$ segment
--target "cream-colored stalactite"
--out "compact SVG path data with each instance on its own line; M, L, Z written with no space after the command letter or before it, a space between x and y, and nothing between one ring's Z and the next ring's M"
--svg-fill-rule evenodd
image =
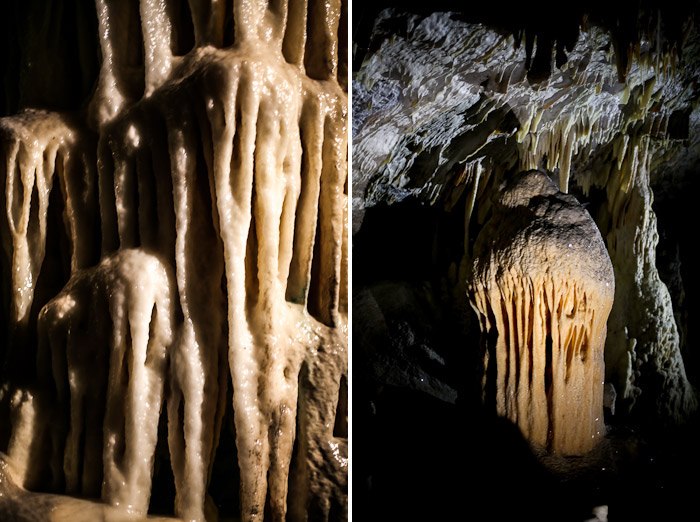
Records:
M166 0L139 0L140 9L141 25L143 35L144 69L144 95L149 96L168 79L172 65L172 43L173 29L171 20L166 11L170 2Z
M218 215L213 218L222 238L228 294L229 365L232 377L244 516L248 519L261 519L267 496L275 519L285 517L288 476L295 430L297 377L302 360L319 335L295 333L321 328L299 306L288 303L285 298L305 305L309 298L314 315L327 324L338 323L339 290L346 206L344 191L346 176L345 97L340 89L322 89L316 82L300 79L293 66L278 67L267 55L241 63L234 54L202 50L192 68L199 74L184 82L191 89L181 97L172 89L153 96L166 120L171 106L191 115L169 126L177 236L176 265L183 264L187 227L182 217L187 208L176 201L188 183L176 180L179 172L209 172L209 181ZM113 178L104 174L106 199L115 199L114 230L121 246L135 243L143 213L135 213L131 188L139 161L124 159L135 154L148 130L137 131L144 123L135 116L116 123L109 149L101 154L106 164L113 160ZM201 517L208 459L186 458L182 465L197 472L180 473L171 443L178 492L178 512L184 516ZM210 360L215 344L202 342L191 345L192 355L170 364L174 371L202 375L195 364L198 359ZM178 283L185 322L182 339L190 339L190 308L184 300L184 280L195 272L177 267ZM318 260L318 284L310 285L316 226L321 226ZM184 388L190 394L209 386L217 372L213 370ZM185 420L184 434L213 430ZM204 165L192 165L201 135ZM193 400L206 410L215 394L198 392L208 401ZM193 115L197 114L198 128L194 130ZM187 95L196 107L189 110ZM103 225L113 219L103 215ZM105 230L103 238L115 235ZM335 400L337 389L329 394Z
M167 122L172 166L174 203L176 219L176 254L177 282L184 321L171 364L171 387L174 396L168 406L170 450L177 484L176 512L185 519L201 519L204 515L204 501L222 418L226 389L223 337L224 303L221 287L223 272L223 258L213 219L206 165L196 165L197 137L188 121L194 120L195 115L184 109L181 114L183 120L173 117ZM180 418L180 402L184 403L184 418ZM205 176L198 183L197 176Z
M599 108L582 107L569 113L563 113L545 123L540 123L545 109L532 109L516 135L520 156L520 167L525 170L539 168L546 159L546 168L550 171L558 170L559 187L562 192L568 193L572 162L580 152L588 152L599 144L610 142L615 134L619 132L620 117L611 117Z
M496 411L519 426L524 436L534 444L562 454L581 454L591 449L603 434L604 349L607 319L614 295L614 280L611 263L599 232L589 215L573 197L562 194L544 173L531 171L517 176L504 187L493 215L478 237L475 245L473 269L468 285L472 304L479 317L485 346L483 383L485 401L495 401Z
M3 161L0 179L4 185L0 199L3 209L0 226L5 253L11 271L10 308L11 321L16 324L27 321L45 251L49 195L55 183L60 185L65 208L64 218L70 243L72 270L85 266L95 258L95 251L89 240L94 238L94 220L96 210L93 163L95 158L89 152L90 137L80 130L74 117L44 111L28 110L16 116L0 119Z
M126 106L138 98L140 80L143 70L138 58L141 35L134 37L135 30L140 32L138 6L131 2L116 2L112 0L95 0L102 62L95 94L90 102L91 122L97 127L113 118Z
M176 336L177 341L169 349L169 374L162 376L169 386L168 415L169 446L177 490L176 511L188 519L203 519L206 488L221 425L226 387L223 341L223 319L225 307L221 287L223 260L216 224L212 220L213 213L206 164L196 165L200 134L196 132L196 117L189 109L188 92L170 91L167 100L157 96L146 106L138 105L126 114L105 125L99 148L103 251L138 247L157 252L175 263L179 305L183 318ZM123 503L117 496L104 493L103 498L114 503ZM180 110L175 114L171 108L176 105Z
M55 393L55 402L48 405L51 418L48 429L51 439L51 469L54 483L64 478L67 492L92 496L102 490L103 499L130 512L143 515L147 512L151 486L151 477L167 368L166 358L173 339L173 279L168 267L156 257L137 250L124 250L106 258L96 267L77 272L61 293L43 308L39 318L40 348L37 365L45 385ZM68 418L67 426L61 420L64 415Z
M254 67L241 67L235 87L221 105L235 110L224 113L224 127L212 127L212 135L223 136L214 142L216 196L225 255L229 308L229 364L232 375L244 518L252 520L261 519L268 495L274 519L285 518L288 472L295 430L297 373L306 351L316 343L313 339L296 338L307 328L303 323L316 323L297 306L285 301L286 293L303 303L307 300L312 261L314 229L334 217L340 218L334 229L320 231L319 293L324 293L324 275L329 274L329 284L339 285L344 208L342 194L346 173L336 162L336 130L343 130L340 143L344 143L344 128L328 130L323 123L335 106L322 101L319 107L302 109L302 85L292 76L281 76L266 65ZM328 300L314 299L314 311L324 323L337 313L337 292L328 291ZM305 136L307 128L321 138L303 146L299 137L299 127ZM288 288L290 265L297 278L307 280L300 288ZM309 159L304 172L300 165L302 145ZM331 267L323 267L324 252ZM308 192L317 193L316 199L310 201Z
M0 401L8 404L19 426L24 415L35 416L36 401L25 404L24 399L36 394L31 388L34 355L25 345L31 338L36 312L50 297L44 284L39 296L39 302L34 303L41 270L53 270L53 276L68 278L69 273L96 262L99 257L95 171L94 138L79 122L75 116L38 110L26 110L17 115L0 119L0 183L4 189L0 191L0 234L2 245L4 289L2 297L7 316L10 338L0 351L4 355L7 372L14 382L0 389ZM50 253L50 268L44 267L47 233L51 226L63 237L52 240L66 250L57 256L55 252Z
M51 382L60 406L48 410L68 414L68 422L53 412L48 466L53 486L75 494L96 495L104 473L103 499L142 514L148 505L157 399L167 385L168 439L176 488L175 514L189 520L213 519L216 513L205 498L225 407L227 371L232 379L243 520L262 520L267 504L274 521L286 518L289 482L301 495L290 515L303 520L312 508L326 517L339 506L347 510L347 438L332 432L342 378L347 372L347 94L337 81L339 66L345 67L338 36L342 2L233 2L234 46L217 50L224 40L224 3L190 1L196 48L183 57L173 56L174 4L166 0L144 0L120 10L112 0L96 0L103 65L90 110L91 123L99 132L96 164L103 263L91 271L79 273L41 315L42 347L38 370L44 382ZM167 324L160 313L148 324L140 307L147 302L164 303L163 293L133 297L140 285L168 292L168 336L150 332L147 352L157 353L151 364L167 359L168 374L143 367L144 327ZM129 259L142 257L173 265L174 281L164 281ZM114 400L140 390L148 397L138 418ZM110 294L91 295L86 282L105 280L122 286ZM77 338L73 323L97 301L91 326ZM138 30L143 38L144 64L135 59L132 36ZM96 357L95 375L85 376L88 357ZM98 405L106 403L108 412L102 433ZM289 477L295 440L298 447L294 478ZM297 434L297 403L304 411ZM80 433L86 434L84 447L76 444ZM144 460L127 468L137 454Z
M319 336L295 333L322 327L302 309L308 300L311 313L326 324L342 324L338 308L346 306L347 291L340 290L347 205L345 186L347 178L344 97L339 91L323 95L314 82L300 81L291 65L284 74L265 61L242 63L228 53L206 51L198 58L197 74L180 84L182 91L168 90L153 96L156 112L138 107L108 126L100 155L106 168L101 176L102 201L114 201L113 206L103 205L103 238L107 249L141 244L168 251L168 242L149 237L146 223L153 214L167 219L167 204L141 195L164 190L142 186L156 163L141 156L152 154L153 121L167 122L176 222L175 261L184 326L174 353L190 353L170 360L173 375L187 375L180 387L193 412L184 423L182 444L170 439L178 496L178 513L201 517L209 465L210 444L195 452L201 433L216 433L212 412L218 409L217 393L203 390L224 389L226 379L216 370L217 341L193 338L193 332L213 332L220 308L212 298L221 284L216 253L224 259L228 293L229 366L232 374L244 511L254 518L262 512L267 496L278 519L286 512L288 473L295 431L297 374L304 356ZM196 266L196 259L202 259L202 245L189 242L191 226L201 239L220 233L222 246L210 245L204 266ZM204 283L208 285L192 307L187 297ZM312 285L312 264L316 255L317 282ZM207 196L217 205L210 211L202 201ZM181 468L178 448L187 448ZM321 226L318 244L314 255L317 226ZM199 361L204 361L209 370L202 373ZM212 194L201 194L201 182ZM168 420L172 427L183 420Z
M15 389L10 399L12 431L7 450L7 455L13 460L14 466L13 480L26 487L36 486L43 467L41 463L43 456L28 443L34 440L38 431L45 429L45 420L41 418L41 414L36 395L27 389Z

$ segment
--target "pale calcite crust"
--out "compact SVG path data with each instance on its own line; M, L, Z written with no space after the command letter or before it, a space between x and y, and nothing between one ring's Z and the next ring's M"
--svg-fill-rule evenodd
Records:
M173 278L168 266L155 257L140 250L124 250L104 258L98 266L76 272L62 292L44 307L39 317L39 342L38 367L40 378L53 382L46 407L51 418L45 429L50 433L52 445L60 447L62 440L66 440L63 454L52 452L52 481L58 485L64 479L67 493L89 495L101 494L111 503L138 512L145 512L151 487L150 477L157 436L157 427L167 370L166 351L173 343ZM40 466L38 462L29 461L29 465Z
M477 238L472 273L468 286L473 307L478 313L484 340L484 395L486 402L495 401L496 411L518 425L524 436L534 444L562 454L581 454L591 449L604 433L603 414L604 356L606 323L614 298L614 277L611 263L600 234L591 218L572 196L562 194L545 174L538 171L531 171L517 176L506 184L495 207L494 214Z
M89 106L90 131L85 124L55 113L29 113L2 120L9 133L5 155L7 194L14 194L12 184L38 172L35 159L14 161L25 148L33 159L62 152L68 158L87 148L91 160L58 169L44 168L40 196L47 200L55 171L64 185L65 225L73 246L70 282L39 314L38 384L13 393L14 434L10 454L17 484L29 488L47 473L54 491L97 497L140 517L148 510L157 427L163 403L167 412L169 448L176 489L175 514L187 520L214 520L216 512L206 495L224 414L228 377L232 381L242 520L262 520L267 505L272 519L320 517L347 510L347 434L332 433L342 377L347 375L347 111L345 42L338 42L345 2L291 2L233 1L233 46L224 46L226 11L223 2L189 1L196 47L181 57L173 52L176 19L168 0L143 0L137 3L96 0L103 60L96 92ZM32 282L43 263L45 232L3 227L13 264L22 271L9 296L18 316L31 307ZM34 209L26 198L6 203L8 210L23 217L34 212L40 224L46 221L46 205ZM144 44L143 66L133 61L134 20L139 20ZM80 257L87 236L98 253ZM16 130L25 119L33 123L24 134ZM49 438L42 434L46 418L52 418ZM84 179L79 199L70 187ZM74 138L79 131L93 137L92 142ZM291 484L293 505L286 507Z

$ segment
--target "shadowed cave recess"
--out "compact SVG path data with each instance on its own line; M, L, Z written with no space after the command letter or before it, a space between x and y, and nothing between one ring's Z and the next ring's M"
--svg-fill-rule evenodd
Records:
M0 268L2 275L0 318L0 520L244 520L348 520L347 263L347 40L348 6L346 0L84 0L3 2L0 8L0 37L4 54L0 108Z
M354 514L363 520L473 519L478 520L681 520L698 516L698 387L700 376L695 200L700 166L700 5L650 1L569 3L545 9L529 1L516 6L485 1L477 5L437 0L414 10L391 0L353 6L353 159L352 184L354 422L357 427L353 448Z

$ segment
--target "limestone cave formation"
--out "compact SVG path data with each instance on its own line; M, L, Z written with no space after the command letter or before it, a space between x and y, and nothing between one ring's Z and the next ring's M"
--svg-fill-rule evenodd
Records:
M497 412L517 424L525 437L534 444L561 454L583 454L591 450L602 435L603 421L604 348L607 322L614 295L614 279L612 266L600 234L590 216L572 196L560 193L551 179L541 171L532 171L510 178L507 185L500 188L499 199L492 216L480 233L474 245L474 264L468 278L467 289L479 316L483 339L496 339L495 345L483 347L483 402L495 400Z
M364 520L679 520L697 516L700 460L697 386L700 382L700 312L694 211L700 165L700 5L645 1L561 5L437 2L414 8L388 0L353 7L352 154L354 513Z
M347 47L348 3L344 0L122 0L16 0L0 6L3 97L0 103L0 230L1 239L0 520L143 520L149 515L184 520L348 520L348 311Z

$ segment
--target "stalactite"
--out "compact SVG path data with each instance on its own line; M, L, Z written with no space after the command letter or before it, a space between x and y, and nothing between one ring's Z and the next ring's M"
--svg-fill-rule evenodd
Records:
M493 401L497 412L517 424L526 438L536 445L564 454L581 454L591 449L603 434L603 409L604 349L607 317L611 308L615 284L610 261L599 232L588 214L573 197L560 194L546 175L537 170L512 179L503 189L492 218L480 233L475 246L473 270L468 285L472 305L479 316L484 341L483 372L484 399L489 403Z
M0 236L3 246L0 262L2 269L2 315L9 334L0 349L8 379L0 388L0 404L7 405L15 418L36 415L35 390L30 389L34 376L35 351L26 347L32 341L37 312L68 277L71 272L94 263L99 259L99 228L96 224L97 206L95 171L94 137L74 115L35 110L26 110L16 116L0 119L0 182L4 188L0 193ZM45 262L47 234L52 225L61 236L57 242L66 252L51 253L49 261ZM39 281L42 270L58 280L42 286ZM61 203L62 209L52 207L51 190L60 195L52 197ZM10 427L0 425L0 434ZM18 441L19 434L11 438Z
M24 462L12 451L8 452L15 465L28 469L28 474L38 476L47 464L51 485L65 484L66 492L77 495L100 496L112 504L143 515L147 509L151 486L150 481L167 366L166 353L172 343L173 329L172 277L163 263L153 256L137 250L125 250L113 256L105 257L98 266L77 271L63 291L45 306L39 316L39 349L37 361L40 388L46 392L31 438L22 442L49 453L47 458L39 452Z
M96 497L140 515L147 511L160 405L167 389L168 442L176 487L175 514L189 520L215 519L216 512L206 495L224 413L228 373L231 377L243 520L262 520L267 508L274 521L286 518L290 468L296 469L292 482L302 495L289 514L296 518L343 518L347 508L347 434L332 433L342 377L347 375L347 95L338 70L346 65L338 32L343 2L274 3L240 0L233 2L234 46L223 48L225 7L220 3L190 2L196 48L183 56L176 56L171 39L178 29L171 2L144 0L124 8L111 0L96 0L103 60L98 86L89 108L90 125L98 131L92 170L88 171L93 200L99 199L99 225L93 213L88 226L100 226L93 245L101 249L102 261L76 262L70 283L41 311L38 371L43 388L24 400L36 408L17 408L16 435L33 431L36 447L51 457L43 461L19 442L10 458L23 459L27 476L47 476L53 490ZM31 411L50 411L53 429L45 440L31 426ZM144 38L143 62L133 48L133 32ZM107 404L103 428L99 412L98 404ZM86 361L92 356L97 362L93 376ZM46 399L46 389L52 390L56 400ZM75 227L87 226L79 215Z
M56 182L65 202L65 221L69 240L71 270L82 268L94 262L98 254L96 247L96 232L94 224L96 209L94 178L94 153L90 151L91 135L82 129L74 116L28 109L20 115L0 120L0 131L2 135L2 169L0 173L4 188L1 199L3 210L0 225L5 255L10 274L2 276L11 281L9 295L3 298L10 308L10 321L16 325L27 322L45 252L49 195Z
M656 217L652 209L652 194L649 181L650 141L648 137L625 136L615 151L617 161L611 164L607 186L607 232L606 241L615 270L617 286L606 348L606 367L609 379L614 382L628 409L633 408L636 402L643 403L660 419L682 422L697 406L697 400L686 375L680 351L680 342L668 288L660 279L656 265L656 247L658 240Z

